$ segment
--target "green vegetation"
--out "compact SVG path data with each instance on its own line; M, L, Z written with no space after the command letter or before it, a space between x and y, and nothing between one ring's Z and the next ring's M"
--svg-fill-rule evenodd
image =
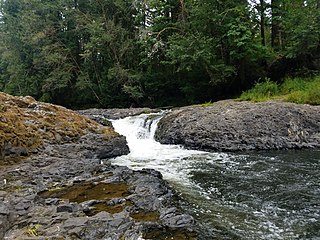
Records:
M26 234L30 237L35 237L39 235L39 228L41 228L41 225L40 224L36 224L38 225L31 226L26 230Z
M268 77L272 81L281 82L285 77L304 75L319 72L320 40L320 0L274 0L270 1L228 0L224 1L212 0L195 1L191 0L128 0L101 0L97 1L77 0L0 0L0 90L15 95L30 95L36 99L75 108L94 107L171 106L201 103L234 96L253 86L256 81ZM272 89L267 93L274 94Z
M262 101L278 99L283 100L288 102L292 102L302 104L320 105L320 76L304 79L298 77L294 78L287 78L282 84L278 85L277 83L273 82L268 79L266 81L258 83L251 89L242 93L239 99L241 100Z
M255 86L251 89L242 93L241 97L240 95L240 100L245 100L260 101L264 101L269 99L279 94L279 89L277 84L267 79L267 80L263 82L259 82L255 84Z
M210 102L206 102L200 105L203 107L213 106L215 104L213 102L209 101Z

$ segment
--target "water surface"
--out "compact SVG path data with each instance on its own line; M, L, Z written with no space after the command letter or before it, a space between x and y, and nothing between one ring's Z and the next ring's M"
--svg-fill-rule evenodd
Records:
M185 210L194 216L206 231L207 237L218 239L320 239L320 150L314 150L236 153L211 153L184 149L180 146L174 145L164 145L157 142L153 139L157 124L163 113L143 115L112 121L116 131L126 136L131 154L113 159L113 163L119 165L125 165L133 169L152 168L161 172L166 180L170 182L185 200L182 204Z

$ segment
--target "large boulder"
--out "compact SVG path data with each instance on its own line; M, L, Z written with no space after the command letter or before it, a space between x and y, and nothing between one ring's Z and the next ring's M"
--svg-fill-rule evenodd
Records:
M215 103L211 106L194 106L182 108L174 110L161 119L156 134L156 139L162 143L173 144L181 144L188 148L212 151L228 151L251 150L313 148L320 147L320 106L301 105L281 102L268 102L256 103L227 100Z
M25 97L16 97L0 92L0 160L6 157L15 157L27 156L31 153L37 152L45 143L56 144L70 143L78 140L83 136L89 134L101 135L104 140L102 143L106 148L100 152L101 158L119 155L128 153L124 138L114 132L113 128L109 126L103 126L92 120L83 116L76 112L63 107L47 103L39 102L29 96Z

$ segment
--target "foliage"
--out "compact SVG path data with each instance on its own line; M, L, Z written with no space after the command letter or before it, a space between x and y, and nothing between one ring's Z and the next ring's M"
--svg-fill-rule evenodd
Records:
M293 89L291 90L286 97L286 101L297 103L305 103L313 105L320 105L320 78L319 76L312 79L306 80L305 79L304 84L301 84L302 79L293 79L292 82L296 83L300 83L298 88Z
M242 100L260 101L264 101L272 99L281 99L287 101L301 104L306 103L304 104L319 105L320 103L320 76L317 76L310 79L294 78L289 78L284 81L280 86L273 82L267 79L265 82L258 83L251 89L242 93L239 99Z
M283 94L287 94L298 91L304 91L306 88L307 83L305 79L300 78L296 78L292 79L291 78L287 78L281 85L281 93Z
M103 0L96 1L74 0L39 1L35 0L0 0L0 90L17 95L30 95L41 100L60 104L70 107L122 107L147 105L154 106L180 105L204 102L233 96L250 87L260 79L270 76L274 79L291 74L314 73L320 70L320 4L318 0L300 1L274 0L268 5L265 1L229 0L225 1L209 0L198 1L188 0L145 1ZM282 73L275 71L277 76L269 74L275 62L286 72ZM255 87L270 90L270 83ZM280 61L285 58L291 61Z
M208 102L204 102L206 103L201 104L201 107L205 107L212 106L215 104L210 101Z
M264 80L266 81L256 83L255 86L247 91L243 92L240 97L240 100L245 100L260 101L264 101L270 99L270 98L275 96L278 95L279 91L278 85L268 79Z

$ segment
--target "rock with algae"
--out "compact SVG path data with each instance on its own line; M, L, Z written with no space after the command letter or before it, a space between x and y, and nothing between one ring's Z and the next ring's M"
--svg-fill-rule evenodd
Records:
M30 96L22 97L16 97L0 92L0 159L4 159L6 155L13 157L28 155L44 143L62 143L71 142L77 139L81 136L91 132L100 132L104 134L107 140L119 136L110 127L103 127L94 121L82 116L78 113L60 106L42 102L38 102Z

